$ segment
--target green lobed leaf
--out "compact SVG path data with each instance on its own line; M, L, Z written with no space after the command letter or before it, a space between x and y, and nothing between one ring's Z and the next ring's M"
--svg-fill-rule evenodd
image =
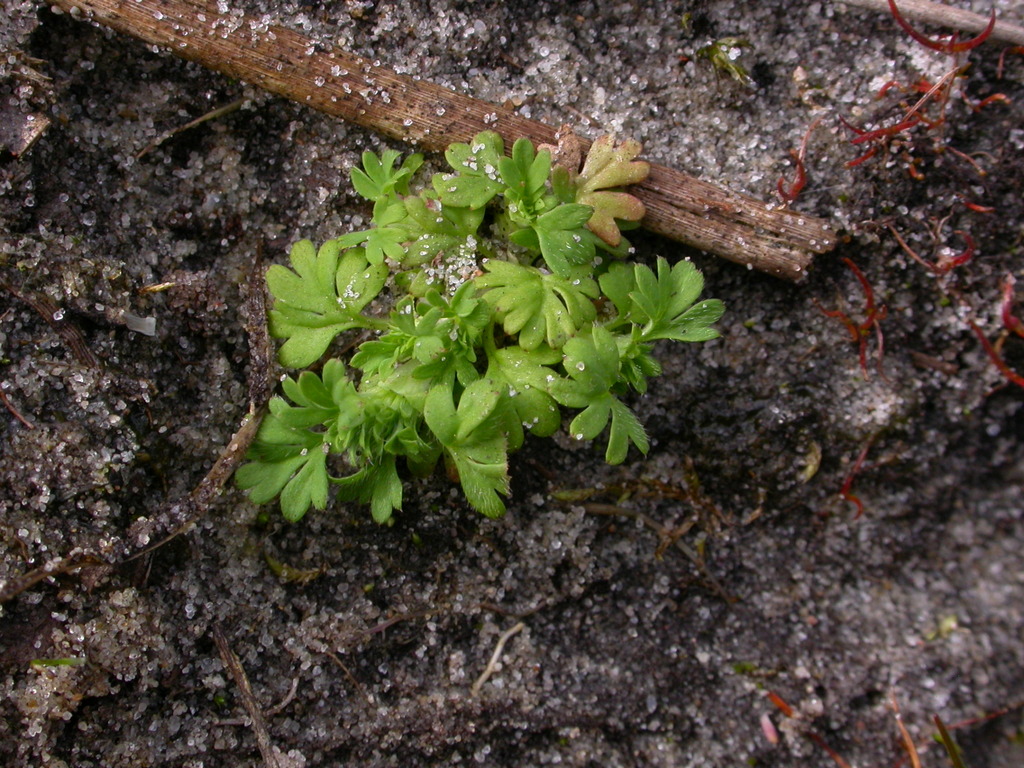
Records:
M445 155L455 174L436 174L432 179L432 184L442 205L480 209L506 187L499 175L499 166L504 154L503 140L496 132L486 131L476 135L470 144L457 143L450 145Z
M507 467L507 444L494 412L499 400L494 383L482 379L467 388L460 397L458 407L453 403L452 389L438 385L428 392L424 409L424 418L428 427L442 444L447 463L457 476L469 503L477 510L490 517L498 517L506 510L499 494L509 494L509 482Z
M686 342L700 342L712 340L717 338L721 335L718 330L709 326L721 318L725 311L725 306L723 302L717 299L710 299L697 304L678 317L674 325L673 335L665 337Z
M342 254L342 244L337 240L327 241L316 251L311 241L305 240L294 245L290 255L292 270L280 265L272 265L267 272L267 284L275 300L269 315L270 332L274 337L287 339L279 353L280 362L287 367L302 368L316 361L340 332L353 328L370 326L370 322L359 314L360 310L377 296L384 284L387 273L386 268L369 264L361 251L351 250Z
M508 334L518 334L518 343L524 350L534 350L544 343L553 348L559 348L585 324L594 321L596 310L592 301L598 294L598 286L594 280L587 278L570 281L556 275L546 274L534 267L523 266L491 258L484 265L487 273L475 279L476 286L484 292L483 297L495 310L495 316Z
M561 361L562 355L557 351L544 346L528 351L516 346L495 350L490 354L487 376L503 390L505 409L501 415L504 431L508 437L510 450L516 450L523 442L525 430L542 437L551 435L559 428L561 421L559 408L547 390L558 376L553 367Z
M536 234L536 249L540 250L545 262L550 270L561 277L568 278L574 274L573 268L591 262L595 254L594 240L590 237L584 227L590 217L592 209L588 206L573 204L565 204L557 206L538 217L529 230ZM529 247L533 241L521 237L520 243Z
M612 417L608 443L605 458L608 463L613 465L622 463L627 456L629 444L635 445L640 452L646 455L649 449L649 441L643 426L633 412L617 398L612 397L611 408Z
M301 467L287 483L280 493L280 502L283 516L290 522L295 522L303 517L311 505L320 511L326 507L328 488L328 477L326 467L326 455L322 450L314 451L303 457L305 460Z
M354 189L365 199L376 202L388 198L393 198L398 194L408 194L408 182L423 163L423 155L414 154L407 157L398 169L393 168L399 154L396 150L386 149L380 157L370 151L365 151L362 156L362 169L354 167L351 171L350 176Z
M322 381L313 373L304 371L299 380L285 379L286 390L299 398L300 405L290 405L282 398L271 399L268 415L264 419L247 454L248 463L239 468L235 479L240 488L248 491L253 503L263 504L279 496L283 515L291 521L300 519L311 505L318 509L324 509L327 501L327 480L324 425L336 418L337 408L323 397Z
M619 262L613 262L608 268L606 272L599 277L599 285L603 295L610 299L617 312L619 317L625 320L629 319L633 305L633 301L630 295L635 285L635 272L634 265L629 265Z
M458 420L458 428L454 436L455 442L464 442L468 440L471 434L480 427L496 408L500 395L500 391L496 383L489 379L483 378L471 383L460 395L457 414Z
M426 263L442 256L467 249L471 238L476 243L476 234L484 215L484 209L456 208L444 205L439 212L430 207L427 200L421 197L406 198L404 202L410 223L420 233L415 240L409 243L403 265L409 267Z
M579 175L578 188L584 193L638 183L648 176L650 169L649 163L635 160L642 150L642 146L639 141L629 139L617 144L613 136L607 135L598 138L592 144Z
M402 262L406 255L405 244L419 236L415 221L410 218L404 201L386 197L375 202L372 222L373 226L369 229L343 236L341 240L344 245L362 245L365 249L366 260L373 265L382 265L387 258L395 262Z
M610 391L618 380L619 368L619 353L615 337L602 326L594 326L590 334L577 336L567 341L563 349L564 355L563 366L569 378L555 381L552 385L551 391L556 400L569 407L584 407L591 397Z
M305 461L304 457L296 455L277 462L252 462L242 465L236 472L235 477L238 487L244 491L248 491L250 500L254 504L261 505L269 502L278 497L283 488Z
M611 392L619 380L620 362L617 341L611 332L596 325L589 336L578 336L568 341L564 347L565 356L563 365L568 377L554 380L549 389L555 400L565 406L584 409L572 421L569 428L570 434L577 439L593 439L602 432L611 420L611 429L605 459L610 463L620 463L624 460L630 441L644 454L650 448L645 432L633 413Z
M633 322L643 326L643 340L668 339L682 341L702 341L716 338L718 334L710 325L719 319L724 311L724 306L719 300L706 300L694 306L704 286L703 276L690 261L680 261L670 268L666 260L659 258L657 265L657 274L644 265L636 265L634 272L635 288L629 294L632 304L628 315Z
M593 213L588 223L590 230L606 244L612 247L618 246L622 240L619 221L638 222L643 219L646 210L642 202L634 196L623 192L598 191L581 194L576 202L592 207Z
M449 300L432 288L421 301L404 300L392 311L387 332L377 339L363 343L352 359L352 365L364 371L364 375L379 375L406 361L414 361L419 364L410 373L415 379L459 381L466 385L480 377L475 367L478 346L483 332L491 321L492 311L488 304L474 296L475 285L467 280Z
M645 207L638 198L617 188L638 183L647 177L651 168L648 162L635 160L643 146L635 140L627 140L617 144L612 136L602 136L593 142L586 158L583 168L576 179L576 193L575 202L593 207L593 213L588 226L604 243L613 248L617 247L622 239L618 221L639 222L645 214Z
M549 436L561 425L560 405L580 410L570 422L570 432L581 439L594 439L608 429L607 462L625 461L631 443L645 453L650 445L638 418L615 394L631 387L643 392L647 378L661 371L651 352L656 339L699 341L718 336L712 325L724 310L719 300L698 301L704 282L688 262L671 267L661 258L655 269L613 263L601 273L599 284L592 276L596 246L621 259L630 247L619 231L644 214L639 200L612 187L634 183L646 175L648 164L635 161L640 144L598 139L579 175L566 168L551 169L551 155L522 139L505 159L500 136L484 131L470 144L452 145L446 155L456 173L433 177L434 192L408 197L409 178L423 160L414 155L396 169L397 152L364 153L363 167L352 172L356 191L375 202L372 228L327 242L318 251L306 240L293 247L290 269L272 266L267 278L275 299L270 322L275 336L286 339L280 355L286 364L308 364L320 357L340 330L361 327L385 331L382 336L362 344L351 361L362 373L358 386L350 380L340 359L327 361L320 376L307 372L283 382L284 398L274 398L237 481L257 504L279 497L285 518L296 521L311 507L324 508L332 481L339 499L370 504L374 520L386 523L403 501L396 460L401 455L412 473L427 474L442 455L451 475L458 478L469 503L487 516L500 516L508 490L507 453L521 445L527 430ZM494 229L543 260L551 272L494 258L484 261L485 273L473 278L484 205L501 193L506 202ZM360 312L382 290L390 263L409 270L396 275L395 284L421 298L400 298L388 321L361 316ZM343 478L328 477L326 451L345 455L354 472ZM597 327L595 301L603 292L616 312ZM486 373L478 357L486 353ZM455 293L442 296L438 285Z
M396 509L400 510L402 505L403 491L394 456L384 456L378 464L367 466L348 476L332 479L332 483L339 487L338 495L341 500L370 504L372 518L379 524L387 523Z
M607 393L593 395L587 407L576 416L572 421L569 428L570 435L578 440L593 440L605 429L611 412L611 403L614 397Z
M575 268L591 262L596 254L593 241L585 236L585 233L578 230L551 230L537 229L537 238L540 251L548 268L556 275L563 278L570 278L581 271Z
M551 167L551 153L545 150L535 153L533 145L528 139L522 138L514 143L511 157L502 157L499 162L499 171L505 186L504 193L508 216L517 226L531 226L550 207L558 201L552 196L550 200L545 192Z
M539 217L536 223L536 229L549 231L564 230L573 230L582 228L590 218L592 211L591 206L576 204L563 204L557 206Z

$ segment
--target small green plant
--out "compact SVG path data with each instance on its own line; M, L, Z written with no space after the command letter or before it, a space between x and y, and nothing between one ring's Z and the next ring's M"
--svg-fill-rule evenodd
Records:
M278 356L285 367L303 369L318 363L338 335L355 329L370 335L347 360L328 358L318 373L308 370L282 380L283 397L275 397L236 480L256 504L279 498L284 517L298 521L311 506L324 510L332 484L341 500L368 503L375 521L387 522L403 502L402 469L425 476L441 461L473 507L492 518L505 511L501 496L509 494L508 453L521 447L527 433L549 437L561 427L563 407L577 411L567 428L574 438L592 440L608 429L606 460L622 463L631 444L646 453L649 441L637 417L621 398L630 391L645 392L648 378L661 372L652 350L658 340L706 341L719 335L711 326L725 309L719 300L698 301L704 278L689 262L648 266L623 262L632 248L620 232L643 218L643 204L619 188L643 179L649 165L636 159L640 144L597 139L583 164L553 165L550 152L519 139L506 158L501 137L484 131L469 144L453 144L445 154L453 172L435 174L426 187L414 193L412 183L423 158L415 154L396 166L398 152L363 153L363 167L352 172L354 189L373 203L372 227L315 246L305 239L292 247L289 268L275 264L266 274L274 302L270 315L271 334L284 340Z
M708 60L718 73L724 73L745 86L750 86L754 84L753 79L743 65L738 62L744 48L753 48L752 44L746 39L734 37L725 37L710 43L698 49L695 54L697 58L702 58Z

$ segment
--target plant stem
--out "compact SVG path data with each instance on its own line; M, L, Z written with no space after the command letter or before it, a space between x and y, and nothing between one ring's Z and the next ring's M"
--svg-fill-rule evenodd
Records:
M928 0L896 0L901 14L909 20L917 21L967 32L979 33L987 27L990 17ZM1020 45L1024 45L1024 27L1007 22L997 21L991 35L991 40ZM890 9L887 0L841 0L847 4L890 14Z

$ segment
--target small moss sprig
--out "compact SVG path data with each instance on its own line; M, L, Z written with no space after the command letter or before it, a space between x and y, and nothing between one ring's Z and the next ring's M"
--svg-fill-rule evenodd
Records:
M441 461L473 507L491 518L502 514L509 489L508 454L521 446L527 433L550 437L562 425L562 408L575 411L567 430L579 440L594 440L607 430L606 460L620 464L632 445L645 453L650 445L642 425L622 398L631 390L642 393L661 368L652 352L658 340L706 341L719 335L711 326L725 310L719 300L698 300L704 280L691 263L658 261L655 268L623 262L632 248L621 232L643 218L643 204L620 188L643 179L649 169L636 142L596 141L580 169L579 158L553 165L551 152L520 138L507 158L500 135L484 131L469 144L453 144L445 154L453 172L434 174L426 188L414 193L411 185L423 159L413 154L398 165L398 152L364 153L362 167L351 172L355 191L373 203L372 227L315 246L305 239L292 247L289 267L274 265L266 273L273 299L270 332L284 341L278 356L286 368L305 369L321 360L338 334L356 329L372 335L347 360L328 358L319 373L308 370L282 380L283 397L275 397L236 481L258 504L278 498L285 518L298 521L310 508L325 509L332 484L340 500L369 504L375 521L386 523L403 502L402 470L425 476Z
M742 54L742 50L754 47L748 40L736 37L726 37L711 42L697 50L695 54L697 58L705 59L712 64L717 73L723 73L745 86L754 86L754 81L745 67L738 60Z

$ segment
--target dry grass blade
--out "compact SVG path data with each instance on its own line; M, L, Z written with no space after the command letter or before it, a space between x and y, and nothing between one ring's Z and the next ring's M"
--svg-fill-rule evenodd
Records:
M0 604L7 602L43 580L87 566L106 567L105 563L90 555L82 555L74 557L66 557L34 569L20 576L0 584Z
M912 768L921 768L921 764L919 755L913 740L909 732L903 722L902 715L896 697L895 692L891 692L891 705L897 726L900 732L902 743L910 761Z

